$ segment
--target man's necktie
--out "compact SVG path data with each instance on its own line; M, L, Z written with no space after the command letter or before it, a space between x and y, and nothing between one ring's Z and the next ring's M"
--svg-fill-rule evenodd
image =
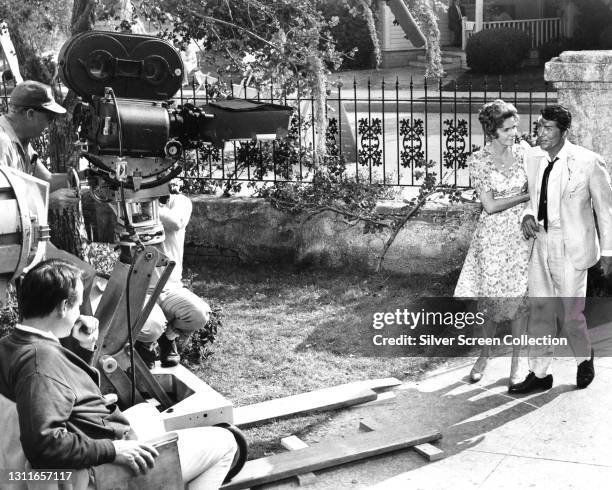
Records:
M549 176L554 164L560 158L556 157L551 161L549 161L547 166L544 171L540 191L540 197L538 209L538 221L543 221L545 230L548 231L548 208L547 210L548 199L547 195L548 191L548 184Z

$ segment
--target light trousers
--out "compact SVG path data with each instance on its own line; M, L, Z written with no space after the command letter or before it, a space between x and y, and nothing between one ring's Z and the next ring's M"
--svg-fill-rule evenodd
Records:
M528 330L531 337L557 336L557 322L559 322L578 363L590 358L591 346L584 313L587 278L587 270L576 270L566 254L562 230L558 228L538 231L529 265L529 281L530 314ZM545 377L551 366L554 350L552 346L529 346L529 368L538 377Z
M165 330L167 338L173 340L180 337L180 342L184 342L194 331L198 330L208 323L211 310L209 305L201 298L185 287L167 289L161 293L156 304L141 331L137 336L137 340L143 342L155 342Z

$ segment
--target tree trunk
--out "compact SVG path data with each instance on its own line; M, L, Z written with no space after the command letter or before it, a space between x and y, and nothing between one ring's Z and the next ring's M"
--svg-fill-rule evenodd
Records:
M65 117L56 118L54 122L49 129L49 153L51 170L57 172L64 172L69 165L71 159L74 155L75 149L74 145L75 139L76 129L73 124L72 113L78 100L76 94L70 89L63 102L64 107L68 110ZM95 0L74 0L71 22L71 33L73 36L80 33L92 30L95 22Z
M52 193L50 197L48 221L51 231L51 242L58 248L83 259L88 243L81 206L80 197L77 197L75 189L61 189Z
M86 247L88 242L83 217L80 200L73 189L62 189L53 193L50 200L49 213L49 223L51 230L51 241L57 247L83 259ZM78 100L77 95L70 89L62 103L67 110L66 116L57 118L49 129L49 154L52 171L65 171L73 157L78 158L74 147L76 130L73 124L72 112ZM95 18L94 12L95 0L74 0L71 22L71 32L73 36L93 29Z

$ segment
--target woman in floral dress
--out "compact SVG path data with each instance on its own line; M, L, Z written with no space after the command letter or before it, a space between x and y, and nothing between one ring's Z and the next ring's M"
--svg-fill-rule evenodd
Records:
M517 134L518 114L514 106L499 99L484 105L478 115L488 142L483 149L472 154L468 160L470 176L483 208L455 290L455 297L478 300L479 311L486 312L486 321L483 327L485 337L494 337L497 323L504 321L511 321L513 336L519 336L525 332L527 323L527 274L531 242L524 239L520 226L523 203L528 201L527 179L523 164L523 148L515 142ZM490 354L490 346L483 346L479 357L472 369L470 379L475 382L481 379ZM512 385L520 381L518 375L519 347L514 345L509 384Z

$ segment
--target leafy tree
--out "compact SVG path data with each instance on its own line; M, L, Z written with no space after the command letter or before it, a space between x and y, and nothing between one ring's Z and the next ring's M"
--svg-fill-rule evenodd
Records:
M73 0L71 17L68 12L71 3L64 0L5 0L0 7L0 18L8 20L10 25L19 27L11 30L20 63L24 68L24 76L48 82L55 76L53 63L43 62L45 50L56 48L59 41L70 35L93 29L96 17L134 22L139 17L157 28L160 35L172 40L180 49L192 39L200 41L206 61L221 74L240 77L247 70L251 70L254 82L266 87L274 80L277 94L299 92L304 95L313 94L315 102L316 127L320 136L325 132L325 94L329 87L327 77L330 68L339 68L343 55L337 51L330 29L339 21L337 17L325 18L320 8L322 0L165 0ZM440 0L406 0L428 37L429 75L441 76L441 65L439 61L439 43L432 26L434 4ZM69 134L73 133L69 118L52 128L50 155L53 168L58 168L58 162L65 162L72 149ZM365 19L372 38L377 58L380 59L380 50L376 33L373 0L341 0L352 14ZM317 164L325 151L324 138L319 137L314 157ZM74 97L70 93L66 102L70 109Z
M69 29L68 21L70 5L64 0L3 0L0 4L0 21L5 21L9 29L9 33L14 44L22 76L35 79L48 83L53 79L55 68L54 57Z

